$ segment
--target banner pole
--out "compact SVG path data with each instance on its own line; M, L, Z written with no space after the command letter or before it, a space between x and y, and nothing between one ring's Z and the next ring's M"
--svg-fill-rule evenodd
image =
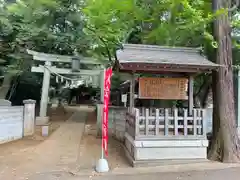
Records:
M104 159L104 132L103 134L104 126L104 115L105 117L104 112L105 114L104 109L104 94L105 88L104 90L105 86L105 76L106 70L104 69L102 73L101 71L101 78L100 76L101 82L101 108L100 108L102 113L101 114L101 125L102 135L101 152L101 157L97 162L95 169L97 172L101 173L108 172L109 170L109 168L108 163L106 159Z
M104 140L103 134L104 136L103 132L103 128L104 128L103 124L103 120L104 114L103 116L104 112L104 104L102 104L102 109L101 107L102 113L102 123L101 121L102 125L101 124L102 128L102 135L101 148L101 159L104 159L104 149L103 147L104 145L103 139Z
M105 84L105 73L106 69L104 69L103 72L101 79L102 80L101 87L102 85L101 90L101 101L102 105L100 106L102 106L101 111L102 109L102 116L101 121L102 119L101 123L102 129L102 135L101 150L101 159L104 159L104 150L103 145L104 147L104 141L103 143L104 138L103 135L104 137L103 131L104 125L103 120L104 122L104 94L105 88L104 90Z

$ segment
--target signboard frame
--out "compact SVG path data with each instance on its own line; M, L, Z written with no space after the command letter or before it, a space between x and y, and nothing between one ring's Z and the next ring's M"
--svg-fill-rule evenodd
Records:
M165 78L159 77L140 77L139 80L139 99L154 99L173 100L188 100L187 91L188 78L180 77L163 77Z

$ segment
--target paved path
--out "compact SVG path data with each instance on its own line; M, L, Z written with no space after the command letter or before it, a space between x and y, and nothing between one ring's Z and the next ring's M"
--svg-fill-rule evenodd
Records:
M73 115L67 122L62 123L58 130L57 130L46 140L39 144L30 147L26 149L20 149L13 154L9 154L8 160L3 158L4 162L0 162L0 180L44 180L91 180L147 180L145 179L154 180L173 180L177 179L188 180L225 180L227 179L236 180L240 179L240 166L210 163L211 164L201 164L178 166L167 166L152 168L135 169L129 168L115 169L111 172L105 175L100 175L95 173L91 173L91 170L81 174L81 172L74 174L75 170L79 165L81 161L83 161L81 153L82 152L80 144L84 130L85 121L87 114L87 109L81 109ZM83 168L77 170L83 171ZM9 157L13 158L9 161Z
M181 172L167 173L148 173L144 174L126 175L105 176L99 176L89 177L84 179L80 178L82 180L88 179L95 180L146 180L225 180L229 179L234 180L239 180L240 178L240 169L239 167L237 168L230 168L218 170L214 170L196 171ZM73 178L69 178L65 180L75 180L74 176Z
M76 167L79 160L80 152L80 143L84 129L87 112L79 111L74 113L72 117L66 122L62 123L60 127L47 139L43 142L37 145L18 153L18 156L24 155L20 162L6 164L4 169L0 169L0 179L13 180L19 180L23 179L38 180L38 176L46 174L53 174L56 172L62 172L66 173Z
M129 175L118 175L102 176L98 175L92 176L77 176L70 173L64 172L54 172L42 174L40 174L34 177L31 178L34 180L43 180L41 179L48 180L225 180L229 179L234 180L239 180L240 178L240 169L239 167L237 168L229 168L218 170L214 170L194 171L180 172L166 173L162 172L158 173L133 174Z

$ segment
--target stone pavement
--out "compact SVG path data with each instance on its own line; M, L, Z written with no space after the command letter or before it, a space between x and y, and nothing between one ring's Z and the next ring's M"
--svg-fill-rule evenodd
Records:
M132 174L104 175L84 176L80 176L76 175L66 172L54 172L41 174L33 176L32 177L31 179L36 180L43 180L41 179L50 180L124 180L158 180L224 180L228 179L235 180L239 180L240 178L240 167L232 167L232 168L205 170L195 171L173 172L159 172L149 173L145 172L144 174Z
M218 171L221 176L226 178L223 174L233 173L234 177L240 177L240 164L226 164L215 162L208 161L210 162L196 163L185 164L173 165L164 165L156 167L152 167L124 168L117 168L107 173L101 174L95 172L89 173L91 172L80 172L77 174L82 180L85 179L99 180L110 179L118 180L123 179L128 180L133 179L141 179L142 177L146 177L142 179L157 179L160 175L162 180L163 176L166 180L177 179L184 179L189 180L187 179L191 174L191 177L195 176L200 178L205 177L206 173L209 177L205 179L208 180L208 178L215 177ZM221 180L221 177L219 179Z
M84 132L85 122L87 115L87 111L81 110L74 113L72 117L67 121L62 123L60 127L47 139L41 143L37 145L30 148L26 149L22 152L17 152L18 159L22 160L14 163L7 162L3 169L0 169L0 179L13 180L19 180L24 179L37 180L39 176L46 174L46 176L49 174L53 174L56 172L66 173L71 175L71 173L67 173L72 170L77 166L81 150L80 149L80 144L83 133Z
M235 180L239 180L240 178L240 169L239 167L237 168L229 168L217 170L211 170L195 171L177 172L169 173L171 172L166 173L162 172L156 173L152 173L125 175L105 176L97 176L85 178L78 178L82 180L88 179L95 180L146 180L224 180L228 179ZM71 178L65 180L75 180L75 177Z

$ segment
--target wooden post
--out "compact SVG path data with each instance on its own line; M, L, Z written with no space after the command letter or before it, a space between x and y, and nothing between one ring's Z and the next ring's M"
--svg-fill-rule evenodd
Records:
M159 109L156 109L156 113L155 117L156 115L155 128L155 134L156 136L159 135L159 120L160 122L159 117Z
M188 113L191 117L193 110L193 85L194 87L193 82L194 84L193 80L193 76L189 76L188 87Z
M167 108L165 108L164 117L164 135L167 136L168 136L169 128L169 113Z
M176 107L174 110L174 135L177 136L178 136L178 110Z
M197 134L197 125L198 127L197 121L198 123L197 117L197 113L196 109L194 109L193 116L193 135L196 136Z
M130 80L130 102L129 105L131 114L132 113L134 109L134 102L135 96L134 98L135 94L135 77L133 73Z
M148 136L149 130L149 109L146 109L145 123L145 135Z
M188 110L184 109L184 136L187 136L188 134L188 126L187 115L187 111Z
M139 114L139 109L136 109L135 120L135 137L139 135L140 135L139 126L140 128L139 120L140 112Z

